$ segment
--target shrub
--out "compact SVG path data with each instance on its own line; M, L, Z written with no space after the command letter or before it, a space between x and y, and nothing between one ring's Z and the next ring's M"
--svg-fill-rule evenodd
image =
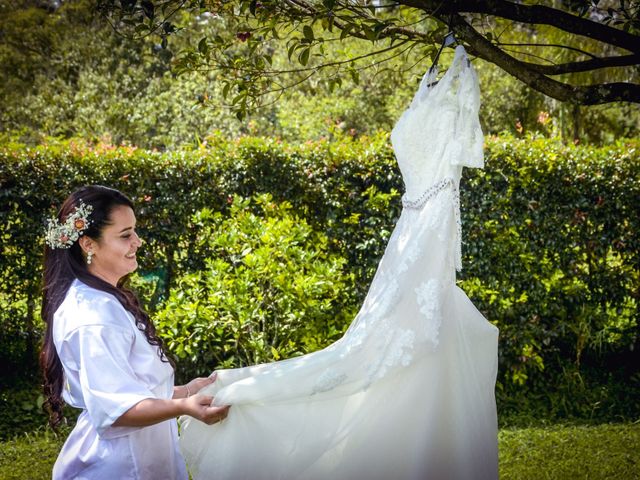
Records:
M204 264L203 268L176 278L176 287L156 315L156 322L170 349L181 361L181 372L191 375L208 374L216 367L241 366L286 358L320 349L339 337L351 318L353 277L345 272L345 259L329 252L327 237L311 228L305 220L294 215L288 203L275 204L269 194L257 196L254 202L236 196L228 216L204 208L193 215L193 226L199 233L193 252Z

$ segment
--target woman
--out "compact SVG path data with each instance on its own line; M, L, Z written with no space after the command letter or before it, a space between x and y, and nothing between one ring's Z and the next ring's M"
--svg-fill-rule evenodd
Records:
M136 222L132 202L119 191L101 186L86 186L72 193L62 205L56 219L49 222L46 239L42 315L46 325L44 343L40 359L44 374L45 406L50 415L50 423L55 427L62 419L63 401L82 410L75 427L65 443L53 469L53 479L188 479L185 464L177 446L177 415L188 415L207 424L219 422L227 416L228 407L211 407L213 397L197 394L203 387L212 384L215 378L196 378L185 385L173 386L174 370L162 342L135 295L123 286L123 279L137 268L136 252L142 243L135 230Z

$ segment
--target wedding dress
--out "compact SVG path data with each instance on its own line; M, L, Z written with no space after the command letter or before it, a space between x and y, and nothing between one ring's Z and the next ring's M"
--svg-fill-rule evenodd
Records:
M403 209L360 311L342 339L322 350L284 361L218 372L218 380L201 393L215 395L215 405L231 404L228 419L211 427L187 417L181 422L180 446L194 479L333 479L337 480L454 479L497 479L497 423L494 391L497 369L497 328L487 321L456 284L456 269L461 269L461 233L458 187L463 166L483 168L483 137L478 118L479 92L477 77L462 46L458 46L451 66L435 86L429 86L434 75L425 76L411 104L393 128L391 139L407 190L402 199Z

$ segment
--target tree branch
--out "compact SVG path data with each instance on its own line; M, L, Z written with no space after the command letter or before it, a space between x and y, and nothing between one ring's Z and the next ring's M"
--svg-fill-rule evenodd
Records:
M407 39L427 41L431 41L428 35L405 27L393 27L391 26L384 29L380 34L380 38L394 37L396 35L402 35ZM283 3L288 4L290 8L297 10L299 14L315 17L319 16L318 10L310 3L305 0L283 0ZM350 5L349 10L355 13L358 18L375 19L362 11L363 6L354 6ZM341 30L345 29L346 25L336 17L334 20L334 26ZM367 40L366 36L360 32L351 30L350 36Z
M541 5L524 5L502 0L486 0L482 1L462 0L453 0L442 2L435 0L408 0L401 3L414 5L423 4L420 8L426 9L434 8L434 4L438 5L443 13L449 14L458 13L480 13L512 20L523 23L536 24L544 24L552 26L567 32L576 34L623 48L635 53L640 53L640 37L612 27L570 14L558 9Z
M532 88L544 94L561 101L586 105L600 104L616 101L627 101L640 103L640 85L620 82L585 86L572 86L549 78L539 71L542 66L537 66L533 70L530 65L509 55L491 43L473 28L461 15L454 14L450 16L450 24L458 38L468 43L472 52L481 58L495 64L521 81Z
M640 63L640 54L629 55L601 58L595 58L584 61L569 62L555 65L542 65L526 62L520 62L529 69L545 75L554 75L590 71L602 68L629 66Z
M553 44L527 43L510 43L496 42L495 44L500 47L505 46L520 46L547 47L551 47L560 48L577 52L592 58L597 58L597 56L586 51L575 47L567 46L569 45Z

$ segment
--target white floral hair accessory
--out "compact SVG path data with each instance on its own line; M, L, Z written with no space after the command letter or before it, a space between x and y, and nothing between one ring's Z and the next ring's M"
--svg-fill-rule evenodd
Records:
M84 232L89 226L91 222L88 218L93 210L93 206L83 203L81 199L78 205L75 209L66 219L64 223L60 223L57 219L49 219L45 239L50 248L54 249L59 248L65 249L70 248L73 244Z

